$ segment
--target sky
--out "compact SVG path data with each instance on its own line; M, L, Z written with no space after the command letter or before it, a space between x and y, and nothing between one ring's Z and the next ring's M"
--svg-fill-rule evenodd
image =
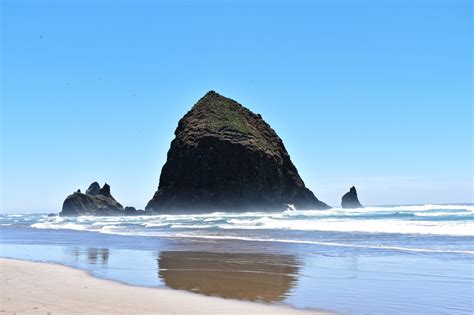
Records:
M338 206L342 195L353 185L357 187L360 201L366 205L443 203L473 202L473 106L472 91L473 7L471 1L383 1L107 1L43 1L1 0L1 211L5 213L36 212L59 212L66 196L79 188L84 191L94 181L110 183L113 196L123 204L143 208L157 188L161 170L178 121L206 91L214 90L237 101L263 117L281 137L304 182L318 198L333 206Z

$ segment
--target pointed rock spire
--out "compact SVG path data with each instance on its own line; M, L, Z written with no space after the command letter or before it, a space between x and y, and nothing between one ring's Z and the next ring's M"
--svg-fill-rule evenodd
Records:
M100 190L100 194L107 197L112 198L113 198L110 191L110 184L109 186L106 182Z
M356 188L353 185L350 189L350 191L343 195L341 202L342 209L343 208L364 208L361 204L358 199Z
M86 194L91 195L96 195L100 193L101 189L99 184L97 183L99 182L93 182L86 191Z

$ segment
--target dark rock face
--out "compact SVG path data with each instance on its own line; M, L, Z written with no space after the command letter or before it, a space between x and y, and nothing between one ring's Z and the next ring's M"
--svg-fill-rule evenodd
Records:
M97 182L95 182L90 185L85 194L81 193L80 190L67 197L63 204L62 210L60 214L62 216L94 215L102 216L115 215L124 215L124 207L114 199L110 193L110 186L106 183L101 189Z
M361 204L358 199L356 188L354 186L350 188L350 191L343 195L341 203L342 208L364 208Z
M235 101L211 91L198 101L194 106L179 122L164 166L162 170L158 189L146 207L146 211L171 212L185 212L234 211L257 210L268 211L286 209L290 203L298 209L326 209L330 207L318 200L304 184L291 160L281 140L274 131L259 115L255 114Z
M99 193L100 195L108 197L113 199L113 198L110 191L110 187L106 182L102 188L101 188Z
M132 207L125 207L124 211L124 215L145 215L149 214L147 213L143 210L137 210L136 208Z
M96 182L93 182L86 191L86 194L91 195L96 195L100 194L101 189L100 185ZM79 192L81 191L79 190L78 190Z

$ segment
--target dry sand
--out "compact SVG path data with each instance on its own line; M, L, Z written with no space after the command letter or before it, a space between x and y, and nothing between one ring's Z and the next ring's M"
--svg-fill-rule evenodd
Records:
M23 314L27 313L38 314L97 314L101 313L116 314L243 314L323 314L323 312L306 310L298 310L287 307L240 301L199 295L183 291L155 288L136 287L92 277L87 272L59 265L0 258L0 314Z

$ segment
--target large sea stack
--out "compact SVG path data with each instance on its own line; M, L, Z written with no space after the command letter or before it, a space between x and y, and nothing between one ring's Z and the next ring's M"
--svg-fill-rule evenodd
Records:
M343 195L341 202L342 209L343 208L364 208L361 204L358 199L356 188L353 185L350 189L350 191Z
M210 90L179 122L164 166L162 170L158 189L147 205L146 210L166 213L224 211L244 211L249 210L272 211L286 209L291 205L298 209L326 209L330 207L318 200L304 184L291 160L281 140L275 132L262 118L259 114L255 114L235 101Z
M66 198L63 204L62 210L60 214L62 216L96 215L100 216L119 215L124 215L125 213L123 206L115 200L110 191L110 187L106 182L101 189L97 182L95 182L90 185L85 194L79 190Z

